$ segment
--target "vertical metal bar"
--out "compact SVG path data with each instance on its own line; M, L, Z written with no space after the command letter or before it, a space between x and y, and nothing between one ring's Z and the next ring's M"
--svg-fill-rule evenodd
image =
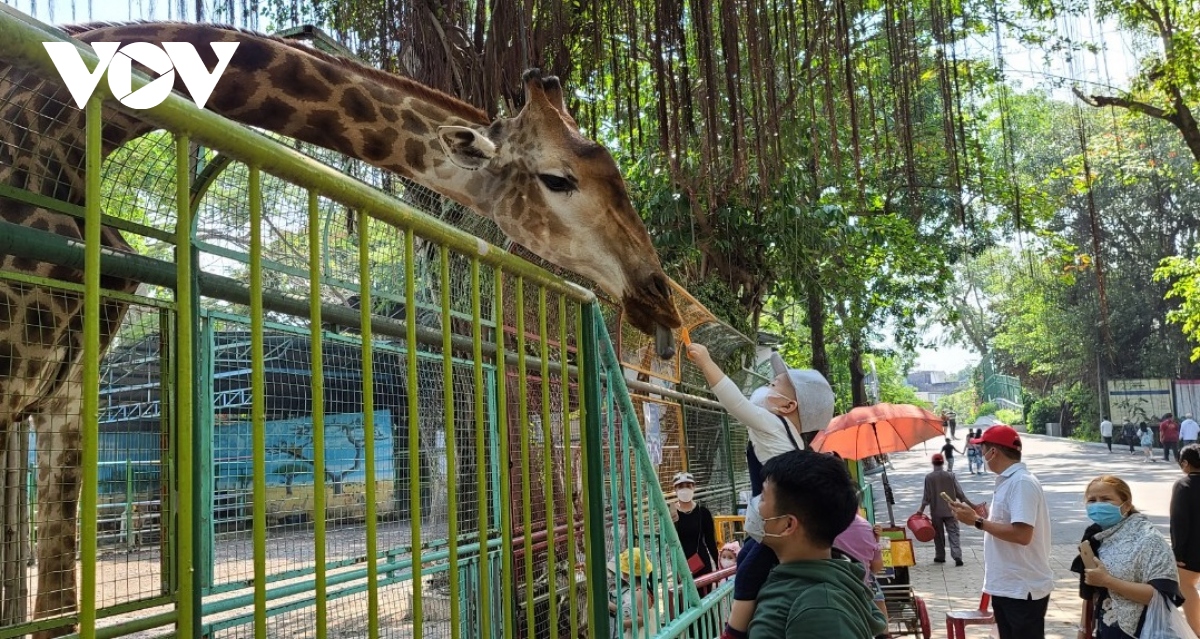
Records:
M604 483L601 428L599 359L596 350L597 346L595 324L588 309L580 305L576 320L576 334L580 337L577 346L577 367L582 398L580 410L583 487L582 493L584 513L585 555L585 570L589 583L587 591L589 619L588 626L592 630L592 636L602 638L611 636L607 603L607 580L604 568L606 561L604 505L602 494Z
M196 559L197 495L195 491L197 469L194 463L203 451L185 450L193 440L195 429L195 342L198 318L197 296L200 292L193 288L197 274L193 273L191 183L189 138L181 133L175 140L176 162L176 309L177 317L175 374L176 378L175 417L175 437L169 448L174 451L178 497L173 503L177 524L175 531L176 551L174 563L178 588L179 614L177 624L178 636L192 636L201 613L197 604L199 596L195 579L197 574L188 564ZM160 513L160 524L166 521L167 513Z
M125 508L124 512L125 528L125 543L128 550L132 551L133 547L133 528L134 524L133 501L133 479L132 460L127 459L125 473Z
M255 166L249 166L250 275L251 355L251 410L253 486L253 560L254 569L255 639L267 639L266 610L266 467L264 350L264 310L262 296L263 272L262 268L261 189L259 168Z
M412 553L412 582L413 596L412 601L413 639L420 639L423 635L422 563L422 548L421 525L422 511L420 483L421 475L419 408L417 379L418 371L418 348L416 336L417 306L415 296L415 257L414 232L410 229L405 232L404 258L405 268L406 340L407 369L408 427L409 445L408 449L411 545ZM375 561L373 554L371 560Z
M194 424L192 444L193 453L197 455L197 461L194 471L198 487L192 507L204 516L194 519L195 539L193 565L194 571L193 605L194 627L201 623L202 597L205 590L214 584L215 553L214 544L216 528L214 507L215 498L213 447L214 437L214 407L211 401L194 402ZM199 297L198 286L193 286L194 308L198 310L197 316L200 322L197 328L198 344L194 377L195 396L207 399L212 397L214 376L213 347L215 341L213 323L199 307ZM190 250L193 262L193 282L197 274L198 252L194 244ZM188 442L180 442L179 446L187 446Z
M81 428L82 432L82 486L80 502L81 572L79 617L81 638L91 639L95 636L96 610L97 502L98 497L99 365L84 365L83 376ZM101 217L101 101L93 97L86 106L86 129L85 242L83 343L83 362L96 363L100 358L100 327L101 297L100 293ZM39 442L38 446L45 446L46 442Z
M373 397L373 350L371 324L370 234L369 227L371 219L361 208L358 212L358 230L360 302L360 334L362 341L363 425L365 472L367 588L368 639L377 639L379 632L377 531L377 514L375 453L376 453ZM406 267L411 269L412 251L412 230L407 233L406 252ZM411 334L415 329L414 305L409 300L408 329ZM410 408L413 404L414 394L410 393L409 399ZM414 575L418 574L416 561L414 557ZM414 546L419 543L419 536L414 536ZM413 343L410 339L409 343L410 353ZM410 375L410 389L414 381ZM419 575L414 579L419 585ZM418 629L415 637L420 637Z
M737 512L738 500L737 481L734 466L733 448L732 447L730 422L727 414L723 410L720 414L723 445L726 460L726 473L729 484L731 497L731 512Z
M556 545L558 541L555 531L556 527L553 461L554 441L550 405L549 343L547 295L545 286L538 286L538 318L540 369L542 440L542 470L543 494L545 510L545 528L547 532L547 572L549 576L548 601L550 638L554 639L558 638L558 610L557 599L558 577L556 562Z
M502 556L501 600L503 627L502 637L506 639L514 636L514 567L513 563L512 492L510 433L508 418L506 345L505 321L504 272L497 268L494 271L494 315L496 327L496 375L498 462L500 470L498 478L500 486L500 525Z
M478 539L480 548L479 567L479 623L478 636L489 639L493 636L491 621L491 584L490 553L488 545L489 515L488 499L489 489L487 455L486 420L484 398L485 391L483 369L482 336L483 331L480 284L480 264L477 257L472 257L471 264L472 348L473 353L475 432L475 456L476 466ZM497 340L503 340L502 327L498 321Z
M456 452L457 440L454 399L453 359L451 333L451 289L449 250L444 246L440 246L440 267L442 343L444 420L446 457L446 477L448 508L449 577L450 599L450 627L452 639L459 639L461 614L459 582L459 555L458 550L459 534L457 480L458 464ZM486 554L487 546L481 546L480 552ZM414 315L409 313L410 322Z
M524 277L519 275L516 280L516 308L518 371L519 452L520 456L522 500L522 514L524 546L524 556L525 610L527 635L529 639L535 639L535 617L533 573L532 506L529 436L528 389L526 350Z
M570 416L571 379L568 371L569 355L567 330L568 318L568 308L565 295L558 295L559 325L558 329L560 360L562 367L560 374L562 420L564 425L563 444L564 453L565 499L565 520L567 524L566 538L567 556L569 564L569 587L568 596L570 637L579 637L577 606L578 601L575 566L577 560L574 505L575 479L573 468L572 427ZM578 308L576 304L572 304L571 308Z
M608 457L607 472L611 513L612 557L619 562L619 556L623 549L627 549L632 546L630 530L631 523L628 511L631 506L628 500L620 498L629 476L621 471L626 437L622 431L615 423L617 416L613 408L613 397L612 382L609 381L602 398L604 405L604 430L608 435L607 449ZM626 613L620 603L629 585L619 574L615 580L614 598L618 603L617 612L614 618L618 629L623 628ZM608 372L603 362L597 361L598 365L604 373ZM624 531L621 529L624 521Z
M313 434L314 512L314 553L316 600L316 639L327 639L327 606L326 525L327 504L325 468L325 435L323 353L323 336L321 316L322 244L322 226L317 192L308 190L308 221L310 305L312 422Z

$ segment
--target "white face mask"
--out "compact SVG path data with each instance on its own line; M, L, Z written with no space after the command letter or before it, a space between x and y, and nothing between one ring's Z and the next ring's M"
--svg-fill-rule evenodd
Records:
M686 503L692 502L694 495L694 489L688 488L681 488L676 491L676 495L679 502Z
M725 569L736 566L736 560L731 558L722 558L719 560L719 564L722 569Z
M767 404L766 401L771 392L768 386L764 386L758 388L753 391L749 399L750 403L764 409L771 410Z

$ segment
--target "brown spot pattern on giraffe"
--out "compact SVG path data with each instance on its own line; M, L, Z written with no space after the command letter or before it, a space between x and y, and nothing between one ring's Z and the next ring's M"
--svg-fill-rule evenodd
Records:
M399 133L391 127L374 130L367 130L363 135L363 141L362 150L364 157L370 161L379 162L391 156L399 138Z
M361 89L354 87L350 87L344 91L341 99L340 104L346 115L357 122L370 122L377 119L377 113L370 99Z
M425 157L425 146L420 140L414 139L409 139L405 144L404 154L405 158L405 162L413 171L422 172L427 168Z
M270 96L263 100L257 109L258 117L265 122L274 122L283 123L288 121L297 113L298 109L294 106L275 96Z
M285 57L279 65L272 72L277 77L289 78L289 96L299 101L318 102L327 102L332 95L332 90L328 83L322 80L304 60L298 57Z

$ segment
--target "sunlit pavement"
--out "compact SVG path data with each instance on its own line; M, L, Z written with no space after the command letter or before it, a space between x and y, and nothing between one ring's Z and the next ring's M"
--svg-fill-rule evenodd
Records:
M1047 639L1075 639L1082 604L1078 596L1078 576L1068 570L1077 552L1076 547L1088 523L1083 506L1083 495L1087 482L1102 474L1116 474L1132 486L1135 506L1149 516L1167 538L1171 484L1181 475L1175 460L1165 464L1158 449L1155 463L1143 463L1141 450L1131 457L1126 446L1114 445L1112 454L1102 445L1034 435L1024 435L1024 461L1041 482L1047 497L1052 520L1052 562L1059 579L1047 614ZM913 587L929 608L934 637L946 637L945 612L950 609L972 609L978 606L983 573L982 533L964 526L961 533L965 566L955 567L947 549L948 564L933 564L933 543L915 543L917 565L910 570ZM894 510L897 525L902 525L920 504L924 475L931 470L929 458L944 442L937 438L909 452L891 455L893 469L887 469L896 502ZM965 456L956 456L955 473L971 501L990 501L995 475L970 475ZM879 474L871 477L877 494L877 520L886 524L887 516ZM988 637L988 626L968 628L969 637ZM964 429L959 429L955 446L963 450Z

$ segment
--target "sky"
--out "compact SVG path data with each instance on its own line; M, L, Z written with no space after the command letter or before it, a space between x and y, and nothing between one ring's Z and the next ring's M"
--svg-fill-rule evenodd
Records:
M978 364L980 356L972 350L968 350L958 346L944 346L933 349L918 349L916 361L913 370L931 370L952 373L958 372L968 365Z

